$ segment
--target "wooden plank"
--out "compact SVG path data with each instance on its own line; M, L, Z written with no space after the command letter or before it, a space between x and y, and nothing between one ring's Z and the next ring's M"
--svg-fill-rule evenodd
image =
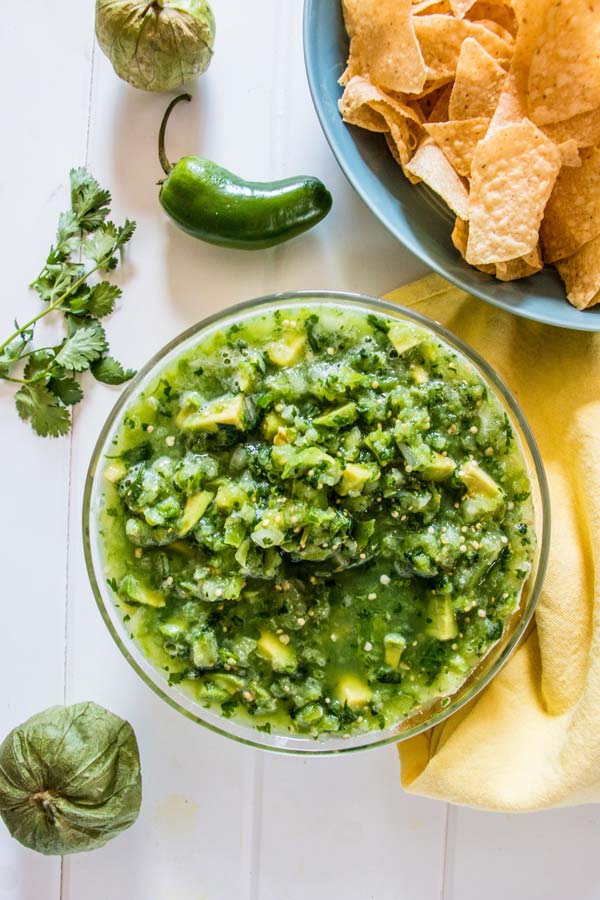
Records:
M255 897L261 900L324 900L339 896L353 900L432 900L440 896L445 827L445 804L408 796L400 789L397 757L394 748L384 748L362 754L320 759L270 758L266 760L262 806L259 863L255 879Z
M110 637L95 606L80 546L79 521L86 470L97 435L120 391L90 384L88 402L79 409L74 436L71 515L74 549L70 556L67 691L70 703L90 697L130 720L138 734L142 757L145 800L136 826L99 852L64 860L64 900L104 900L108 895L115 900L224 900L249 898L252 859L255 788L255 754L186 720L152 693L129 667ZM120 310L106 323L114 353L128 365L139 366L175 335L198 320L231 303L263 293L266 261L264 255L229 252L196 241L176 229L159 208L157 182L161 175L156 152L157 130L169 97L138 92L117 79L104 55L95 53L89 161L92 172L113 191L115 221L128 216L139 223L119 279L125 291ZM249 131L253 126L252 100L258 95L264 131L268 141L268 77L263 73L264 53L258 54L247 34L250 27L256 35L260 11L267 18L276 0L251 5L215 2L221 51L207 75L193 89L195 103L182 105L173 118L167 145L173 160L186 153L203 153L235 168L262 176L263 154L261 141L237 140L235 123ZM231 56L252 74L235 85L232 81Z
M69 205L68 170L84 160L88 110L91 37L88 10L80 4L16 4L5 17L0 32L0 78L3 88L0 200L3 212L2 246L3 280L0 328L1 341L11 333L15 314L23 322L41 309L39 299L26 288L43 264L53 238L59 213ZM3 649L0 655L0 679L4 687L0 707L0 740L14 726L45 707L63 702L64 645L70 441L37 438L15 413L12 386L0 387L0 461L2 506L5 512L2 536L3 592ZM0 825L0 895L7 900L56 900L60 895L60 859L43 857L23 848ZM40 346L48 334L60 335L58 330L39 328Z
M481 812L467 809L453 809L450 821L444 900L492 900L564 900L569 897L576 897L580 900L595 900L600 894L600 875L596 858L598 833L600 826L600 808L591 805L523 815L511 815Z

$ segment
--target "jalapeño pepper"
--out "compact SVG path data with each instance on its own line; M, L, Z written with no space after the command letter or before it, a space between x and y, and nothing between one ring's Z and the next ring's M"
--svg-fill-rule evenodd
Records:
M182 100L191 100L190 94L182 94L170 103L164 115L159 134L159 159L167 177L161 183L159 200L166 212L181 229L200 240L226 247L251 250L271 247L288 240L310 229L326 216L332 205L331 194L319 179L306 176L265 183L246 181L211 161L195 156L184 157L173 165L168 160L165 151L165 131L173 107Z

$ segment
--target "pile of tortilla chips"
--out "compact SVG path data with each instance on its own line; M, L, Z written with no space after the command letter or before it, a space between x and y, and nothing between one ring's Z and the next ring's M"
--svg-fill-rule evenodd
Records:
M339 107L345 122L384 134L392 154L412 183L424 182L443 199L456 216L452 240L467 262L503 281L517 279L538 272L546 262L555 265L565 283L569 301L581 310L600 303L600 0L342 0L351 49Z

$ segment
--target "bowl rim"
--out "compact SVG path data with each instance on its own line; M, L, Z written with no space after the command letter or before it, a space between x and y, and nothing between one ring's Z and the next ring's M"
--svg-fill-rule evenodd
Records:
M477 351L438 322L408 307L360 293L326 290L302 290L269 294L232 305L203 319L173 338L153 355L126 387L111 410L96 441L86 474L82 510L84 556L89 580L101 617L122 654L143 682L172 707L187 717L213 732L250 747L293 756L329 756L357 752L403 741L438 725L478 695L498 673L515 650L530 624L543 584L549 555L551 520L549 488L540 451L526 419L511 391L491 366ZM105 580L97 575L100 551L92 547L92 533L100 544L92 524L98 521L92 504L103 469L102 461L110 441L118 430L123 412L136 395L180 352L185 352L185 345L215 325L235 320L242 314L252 315L263 308L329 302L336 306L349 304L363 310L379 310L382 314L408 320L424 326L461 355L492 388L503 408L509 410L533 487L540 493L535 511L536 545L536 562L528 579L524 583L529 592L526 604L519 611L513 630L492 646L490 653L499 649L498 656L488 670L477 678L478 666L452 696L449 704L434 715L399 733L396 726L382 731L371 731L345 738L317 739L259 732L250 725L212 713L207 717L208 710L174 685L169 685L155 665L146 658L134 639L127 642L119 632L109 609L125 630ZM479 665L485 665L486 655Z
M590 310L579 310L580 317L566 322L556 322L551 320L541 311L517 305L513 306L478 287L458 272L446 268L430 253L425 244L418 241L409 234L401 233L386 213L373 204L368 192L350 166L346 165L345 154L339 138L330 126L325 104L318 87L318 79L311 47L312 16L320 4L328 2L341 3L341 0L304 0L303 15L303 55L310 95L323 133L340 169L355 192L376 217L395 238L415 256L441 276L469 294L497 308L526 319L557 328L594 333L600 330L600 305ZM565 293L564 303L568 304ZM591 315L595 320L590 320Z

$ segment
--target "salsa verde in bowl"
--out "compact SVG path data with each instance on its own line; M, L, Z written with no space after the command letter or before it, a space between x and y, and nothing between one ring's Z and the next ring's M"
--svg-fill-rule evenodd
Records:
M100 609L118 645L146 681L169 702L200 723L247 743L290 752L336 752L397 740L429 727L462 705L493 676L527 626L541 585L548 544L548 508L544 472L531 435L511 395L481 359L438 325L392 304L354 295L310 293L262 298L213 317L177 339L148 364L118 402L99 440L89 472L84 509L87 564Z

